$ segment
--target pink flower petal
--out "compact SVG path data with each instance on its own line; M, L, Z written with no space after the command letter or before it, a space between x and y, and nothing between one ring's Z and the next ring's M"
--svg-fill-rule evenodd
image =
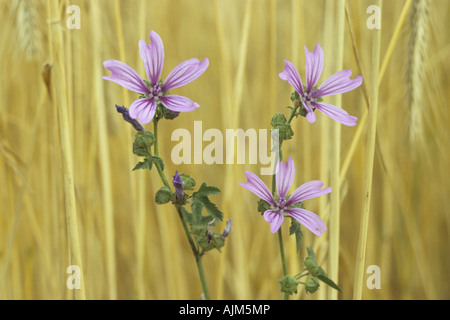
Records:
M195 103L188 98L183 96L175 95L169 95L167 96L163 96L159 97L159 98L164 105L170 110L174 112L187 112L192 111L200 107L197 103Z
M322 73L324 64L324 54L322 48L317 43L313 53L309 52L306 46L305 47L306 62L305 67L306 78L307 88L307 92L310 92L311 90L316 84Z
M284 199L289 190L292 185L295 175L295 166L291 156L287 160L285 165L282 161L279 161L277 170L276 179L276 184L278 196Z
M357 117L352 116L350 115L344 110L333 105L325 103L313 103L314 107L329 117L345 125L350 126L354 126L356 125Z
M103 63L104 67L112 72L112 76L107 76L101 77L105 80L108 80L116 83L120 85L125 88L138 93L145 94L150 93L144 82L137 72L129 66L121 61L115 60L108 60Z
M303 96L304 95L303 90L303 85L300 77L297 70L293 64L287 60L283 60L285 61L285 68L284 72L280 73L279 76L282 80L288 81L301 96Z
M192 58L181 63L175 67L165 80L163 86L163 91L165 91L185 85L195 80L205 72L209 65L209 61L206 57L201 63L197 58Z
M319 86L318 90L321 97L330 95L334 95L347 92L352 90L358 87L362 84L363 78L362 76L358 76L351 80L350 77L352 73L351 70L343 70L338 72L331 76Z
M321 236L323 231L327 230L326 226L322 219L314 213L304 209L300 208L293 208L285 210L290 215L316 235Z
M144 63L145 68L148 78L153 85L159 81L163 67L164 63L164 48L163 43L159 35L155 32L151 30L150 35L151 42L148 46L144 40L139 41L139 49L141 57Z
M261 179L257 176L251 172L247 171L243 172L245 173L247 178L247 182L245 183L239 183L239 185L247 189L253 193L260 198L272 205L275 205L273 197L271 193L267 187Z
M271 232L273 233L277 232L281 225L283 221L284 217L280 212L272 210L268 210L264 212L264 217L266 221L270 223L271 227Z
M309 123L314 123L316 121L316 117L313 110L310 107L302 98L302 103L306 110L307 111L306 118Z
M146 99L139 99L133 102L130 107L129 110L129 114L131 118L136 119L142 124L146 124L150 122L153 118L155 114L156 110L156 103L153 98L150 98Z
M322 181L317 180L313 180L302 185L295 190L290 197L286 205L289 206L302 201L309 199L315 198L320 196L331 192L333 190L329 187L325 188L326 189L321 190L324 185Z

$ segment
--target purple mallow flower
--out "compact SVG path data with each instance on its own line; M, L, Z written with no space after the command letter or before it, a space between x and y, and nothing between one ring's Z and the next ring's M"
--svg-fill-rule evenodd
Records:
M127 89L135 92L141 94L140 99L134 101L129 108L129 113L132 119L137 119L143 124L149 123L154 117L158 103L162 103L166 108L175 113L193 111L200 106L188 98L183 96L169 94L169 90L185 85L197 79L209 67L209 61L206 57L202 62L195 58L189 59L176 66L163 82L161 75L164 63L164 48L162 40L156 32L150 31L150 37L151 43L147 45L144 40L139 41L139 49L142 60L143 60L148 81L142 79L136 71L126 64L120 61L114 60L108 60L103 63L104 67L112 72L112 76L104 76L103 79L113 81Z
M173 181L172 182L175 188L175 192L176 196L177 199L181 199L184 198L184 192L183 187L184 181L181 180L181 176L179 175L178 171L178 169L173 177Z
M343 70L332 75L317 88L315 86L322 73L324 62L324 56L322 48L317 44L312 54L305 45L306 63L305 67L306 79L306 86L304 86L297 70L291 62L285 60L285 71L279 74L280 78L289 82L299 94L302 103L307 112L306 117L309 123L314 123L316 118L313 111L317 109L334 120L348 126L355 126L357 118L349 115L346 111L333 105L321 102L324 96L334 95L350 91L360 86L363 80L363 76L358 76L353 79L349 79L352 73L351 70Z
M277 193L274 197L261 179L253 173L246 171L247 183L239 183L239 185L247 189L271 205L271 208L264 212L264 219L271 224L271 233L277 232L280 227L285 215L290 215L316 235L322 235L322 231L327 230L326 226L319 216L305 209L297 207L294 205L305 200L317 197L331 192L330 186L322 190L323 182L319 181L311 181L304 184L298 188L289 196L286 196L293 182L295 173L295 167L291 156L284 164L281 160L277 165L276 185Z

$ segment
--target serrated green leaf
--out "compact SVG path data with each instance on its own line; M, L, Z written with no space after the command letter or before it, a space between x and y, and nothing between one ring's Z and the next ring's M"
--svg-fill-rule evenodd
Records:
M186 223L190 224L191 226L193 223L193 214L189 212L183 207L181 207L181 210L184 217L186 221Z
M203 183L200 187L198 191L193 194L194 198L197 194L197 196L207 196L205 197L212 195L217 194L221 192L220 189L214 186L209 186L205 184L207 183Z
M191 224L201 224L202 217L202 213L204 206L204 204L199 200L195 198L192 198L191 202L191 206L190 204L192 210L193 220Z
M223 220L224 214L219 210L215 204L211 202L207 196L200 196L197 194L193 197L203 203L209 215L218 220L221 221Z
M155 156L152 156L146 159L150 159L148 160L153 162L151 163L155 162L158 162L161 168L161 170L164 170L164 164L163 160L159 157Z
M147 158L140 162L133 168L132 172L133 171L142 169L144 170L146 169L151 170L153 161L148 161L148 158Z
M210 224L214 219L214 217L210 216L202 216L200 224L201 223L203 225Z
M164 170L164 164L163 160L159 157L154 156L150 156L148 157L147 157L142 161L137 164L133 169L132 171L138 170L141 169L146 169L151 170L153 165L153 163L158 162L162 170Z
M270 209L271 205L271 204L262 199L258 199L257 204L257 211L261 213L262 215L266 210Z
M317 276L317 278L329 286L335 289L341 293L343 293L341 288L334 282L325 275L323 274L321 274Z

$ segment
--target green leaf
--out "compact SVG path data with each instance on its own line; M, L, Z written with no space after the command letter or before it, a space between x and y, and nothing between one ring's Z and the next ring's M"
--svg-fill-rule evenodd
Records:
M181 207L182 213L186 221L186 223L190 224L190 225L194 224L194 216L193 214L188 212L184 207Z
M147 158L140 162L133 168L132 172L133 171L141 169L145 170L146 169L151 170L153 162L152 161L148 161L148 158Z
M271 204L262 199L258 199L257 204L257 211L261 213L262 214L267 210L271 208Z
M142 161L137 164L133 169L133 171L141 169L146 169L151 170L153 165L153 163L158 162L162 170L164 170L164 165L163 160L159 157L154 156L151 156L147 157Z
M205 207L209 215L210 215L214 218L220 221L222 221L224 217L224 214L219 210L215 204L211 202L207 196L200 196L197 194L193 197L196 199L200 201Z
M295 234L296 240L296 245L297 253L299 252L301 245L301 240L303 235L301 230L301 226L299 222L297 220L293 219L291 221L291 225L289 229L289 235Z
M316 261L316 259L315 254L312 248L313 247L307 247L308 256L314 259L315 263Z
M205 184L207 183L203 183L200 187L198 191L194 193L194 196L207 196L205 197L212 195L217 194L221 192L220 189L214 186L209 186Z
M204 206L204 205L202 202L195 198L192 198L191 202L191 206L190 204L192 210L193 220L191 224L201 224L202 217L202 213Z
M334 282L325 275L323 274L321 274L317 276L317 278L329 286L335 289L341 293L343 293L341 288Z
M152 156L148 158L149 160L150 158L153 163L156 162L158 162L160 167L161 167L161 170L164 170L164 164L163 160L159 157L155 156Z

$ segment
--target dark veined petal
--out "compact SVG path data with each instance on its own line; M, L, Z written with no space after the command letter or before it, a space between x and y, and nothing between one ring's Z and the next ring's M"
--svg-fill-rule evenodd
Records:
M352 73L351 70L343 70L338 72L331 76L320 85L318 89L318 95L322 97L330 95L334 95L347 92L352 90L358 87L362 84L363 80L363 76L358 76L353 79L349 79Z
M137 72L129 66L121 61L115 60L108 60L103 63L104 67L112 72L112 76L107 76L101 77L105 80L108 80L116 83L120 85L125 88L138 93L145 94L150 93L144 82Z
M285 61L285 69L281 74L280 72L279 77L283 80L288 81L301 96L303 96L304 95L303 90L303 85L300 77L297 70L293 64L287 60L283 60Z
M170 95L166 96L163 96L159 97L159 98L164 105L166 107L170 110L174 112L187 112L192 111L200 107L198 104L192 101L188 98L183 96L175 95Z
M299 202L318 197L325 194L330 193L332 190L330 186L322 190L323 186L323 182L319 180L314 180L305 183L296 189L292 194L286 204L288 206L292 205Z
M321 236L323 231L327 231L326 225L320 217L314 213L304 209L300 208L293 208L285 210L285 211L303 225L316 235Z
M247 182L243 183L239 183L239 185L245 188L253 193L260 198L272 205L276 205L275 204L273 197L271 193L267 187L261 179L253 173L248 171L243 172L245 173L247 178Z
M316 84L322 73L324 64L324 54L322 49L319 44L316 44L315 48L313 53L309 52L309 51L305 45L305 49L306 61L305 68L306 80L307 92L310 92L311 90Z
M164 63L164 48L163 43L159 35L155 32L151 30L150 35L151 42L148 46L144 40L139 41L139 49L142 60L143 60L147 76L152 85L156 84L160 78Z
M167 77L164 82L163 87L163 91L165 91L185 85L195 80L199 77L205 72L209 65L209 60L210 59L206 58L200 62L197 58L193 58L185 61L176 66L172 71Z
M332 119L341 123L348 126L355 126L357 123L357 117L355 117L350 115L344 110L333 105L325 103L320 103L316 102L312 104L314 105L314 107Z
M139 99L133 102L130 107L129 110L129 115L134 119L138 119L138 121L142 124L146 124L153 120L156 110L156 103L154 99L155 98L149 98L145 99Z
M285 197L289 190L292 185L295 175L295 166L291 156L290 156L286 162L286 164L279 160L278 164L276 176L276 181L277 193L280 198L285 198Z
M266 210L264 213L264 217L266 221L270 223L271 228L271 232L273 233L277 232L280 227L282 223L284 218L283 214L277 211L273 210Z

